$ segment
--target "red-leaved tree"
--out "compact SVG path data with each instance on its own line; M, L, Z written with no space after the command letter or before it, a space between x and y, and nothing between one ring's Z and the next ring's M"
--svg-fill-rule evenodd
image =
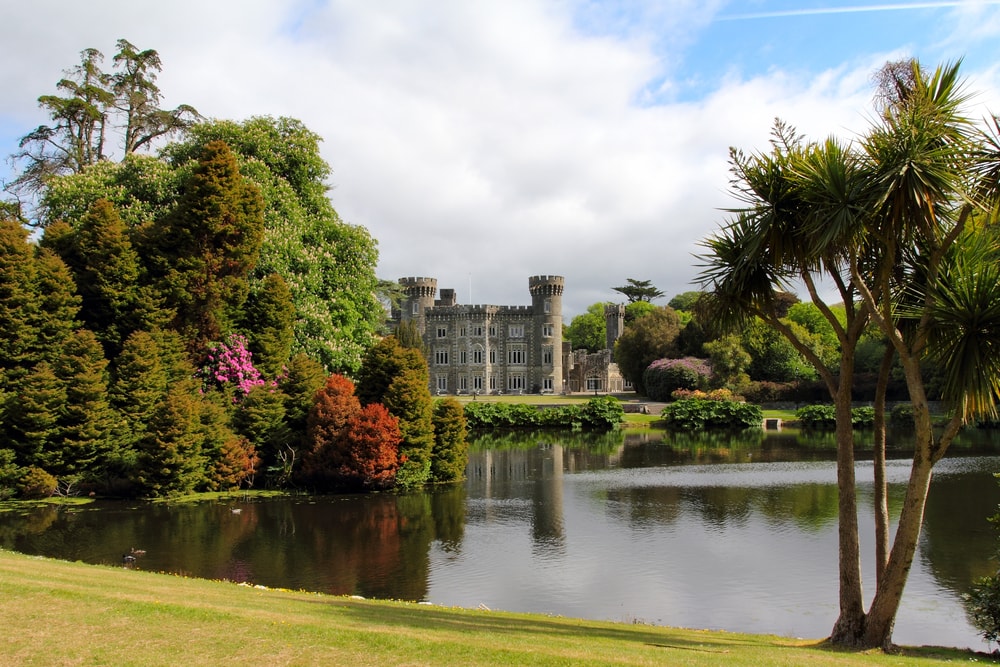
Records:
M381 489L393 487L399 464L399 445L402 439L397 418L389 413L382 404L374 403L366 406L351 418L341 433L340 444L343 463L339 472L344 483L349 486L365 489Z

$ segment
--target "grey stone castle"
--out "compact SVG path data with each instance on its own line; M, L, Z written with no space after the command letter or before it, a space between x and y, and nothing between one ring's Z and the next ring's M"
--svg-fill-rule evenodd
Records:
M559 392L563 391L562 348L562 297L565 280L560 276L531 276L528 287L533 304L525 306L458 305L454 289L441 289L441 299L436 299L437 282L434 278L412 277L399 279L405 295L400 307L399 321L414 321L423 338L429 366L431 390L436 393L520 393Z
M624 306L610 306L606 310L608 349L589 356L585 351L570 351L562 338L562 301L564 277L552 275L539 275L528 278L531 306L459 305L454 289L442 289L437 299L437 279L427 277L410 277L398 279L405 295L394 318L397 322L413 321L422 336L430 373L430 390L438 394L559 393L570 391L622 391L623 382L611 354L614 342L622 331Z

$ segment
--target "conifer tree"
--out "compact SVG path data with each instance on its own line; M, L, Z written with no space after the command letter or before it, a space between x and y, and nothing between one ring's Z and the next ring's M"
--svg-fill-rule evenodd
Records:
M253 355L255 366L267 377L272 378L277 377L288 362L294 340L295 307L286 281L279 274L271 274L261 282L257 290L250 294L244 309L244 328L248 332L249 348Z
M145 435L138 441L137 481L144 492L150 496L160 496L190 492L204 479L205 461L201 448L203 434L200 419L201 413L196 386L190 380L173 384L153 411Z
M0 389L13 389L18 380L28 372L30 353L34 345L35 331L35 313L37 306L34 287L35 277L34 251L28 240L27 230L16 219L0 220L0 372Z
M435 402L433 415L434 443L431 458L431 478L436 482L451 482L461 480L464 476L468 460L468 449L466 419L462 405L454 397L448 397Z
M392 488L399 466L399 447L401 435L397 420L383 405L376 403L365 406L348 420L337 444L342 453L340 476L348 489L373 490Z
M239 319L248 289L247 279L257 262L263 234L262 201L259 190L240 175L235 158L225 143L216 141L205 145L193 172L183 185L178 206L153 234L157 264L156 269L167 304L175 309L175 326L188 343L189 351L198 356L211 341L218 341Z
M382 401L389 412L399 419L399 426L402 436L400 447L400 468L397 474L397 484L404 488L413 488L421 486L429 480L431 471L431 457L434 441L432 398L428 386L428 373L425 362L422 369L407 368L393 379ZM409 349L401 351L404 359L412 354L423 361L422 355L416 350Z
M340 445L341 435L353 417L361 411L361 405L356 396L354 384L344 376L333 374L328 377L322 389L317 392L314 404L308 415L306 436L300 479L322 488L331 489L343 483L343 467L347 464L346 453Z
M45 469L63 470L64 464L61 450L53 448L59 437L59 410L65 405L66 399L65 389L50 364L43 361L35 365L23 379L18 390L8 402L7 419L7 428L12 448L17 455L17 464L22 467L36 466Z
M76 285L66 264L53 251L43 248L38 251L35 263L36 269L34 285L35 306L33 310L35 318L34 326L35 336L32 347L31 358L36 361L43 360L54 363L59 357L65 344L80 325L78 318L80 307L80 299L76 292Z

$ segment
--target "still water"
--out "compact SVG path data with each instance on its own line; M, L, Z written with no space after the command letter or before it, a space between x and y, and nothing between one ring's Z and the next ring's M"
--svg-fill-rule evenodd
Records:
M44 508L0 513L0 547L65 559L117 565L132 548L146 551L135 562L136 568L286 588L588 618L819 638L828 634L837 615L836 485L831 437L783 433L696 437L649 432L588 437L573 434L479 438L474 444L464 485L412 495L300 497L177 504L101 501L79 508ZM992 474L1000 471L1000 449L993 434L968 434L936 468L922 537L893 636L898 643L988 648L968 622L961 596L974 578L995 572L996 528L986 520L998 509L1000 490ZM871 462L859 461L858 476L866 586L873 589ZM889 465L891 506L898 507L909 470L902 448ZM893 438L904 449L905 435Z

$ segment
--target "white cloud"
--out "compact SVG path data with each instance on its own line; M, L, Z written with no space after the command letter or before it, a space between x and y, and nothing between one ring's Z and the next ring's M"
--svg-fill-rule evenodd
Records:
M872 71L887 58L905 53L905 45L889 41L878 53L849 50L821 72L806 72L796 63L773 63L748 79L734 62L725 81L704 81L698 68L699 50L725 46L698 42L721 3L634 3L622 5L524 0L496 3L384 1L276 2L179 2L142 11L126 0L79 4L38 0L0 7L0 24L11 26L3 48L19 56L0 63L0 149L11 152L13 138L44 121L34 104L87 46L99 47L110 59L117 37L160 52L164 68L159 80L168 106L187 102L211 117L236 118L267 114L295 116L324 138L323 153L334 169L331 198L344 219L368 227L381 246L380 278L430 274L468 300L470 277L475 302L527 304L527 276L551 272L566 276L565 313L575 315L594 302L618 297L610 288L630 277L651 280L669 295L692 289L696 243L714 230L732 201L728 193L728 146L764 150L774 118L778 115L812 138L855 132L865 124ZM664 102L672 92L698 80L708 92L699 99ZM983 27L997 16L994 11L978 18ZM998 79L996 69L982 75L993 85Z

